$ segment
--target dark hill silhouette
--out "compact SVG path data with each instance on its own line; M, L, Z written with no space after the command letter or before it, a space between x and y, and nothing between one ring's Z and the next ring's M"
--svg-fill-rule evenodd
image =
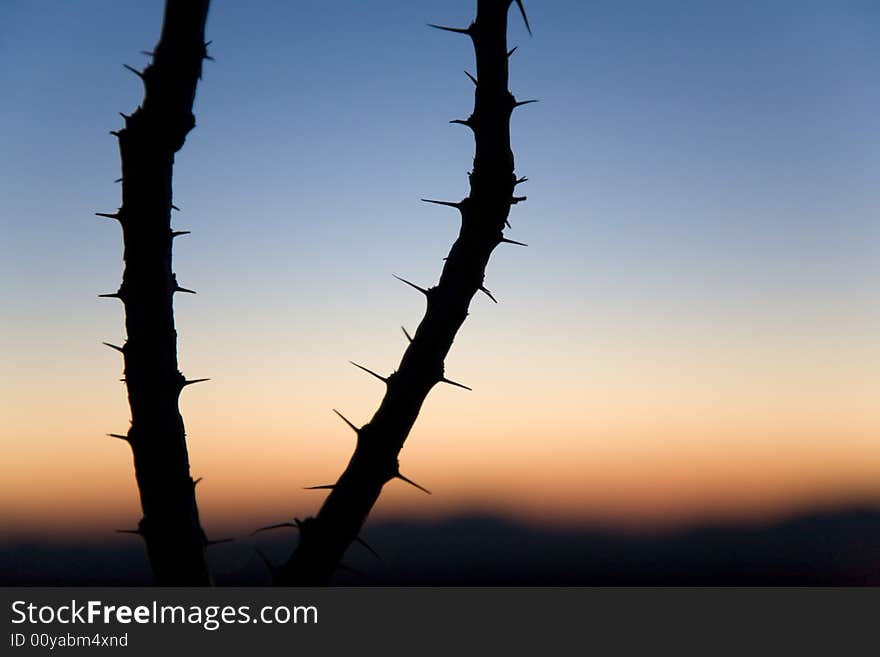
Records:
M441 521L401 521L378 523L368 527L364 536L383 557L381 563L360 545L351 546L343 562L362 573L339 572L332 583L350 585L872 585L880 585L880 509L866 507L803 514L773 523L704 525L674 532L627 534L605 529L577 528L553 529L517 524L492 515L469 515ZM110 538L106 544L0 543L0 585L148 585L151 576L143 560L142 545ZM272 559L282 560L289 550L290 530L279 530L214 548L212 559L219 585L269 584L267 569L254 552L255 543Z

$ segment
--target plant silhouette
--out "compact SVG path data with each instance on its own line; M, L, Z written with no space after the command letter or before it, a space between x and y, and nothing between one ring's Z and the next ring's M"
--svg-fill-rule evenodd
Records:
M190 473L184 426L178 404L180 393L186 386L206 379L187 380L178 368L172 296L193 291L179 286L172 269L173 239L186 233L171 228L173 160L195 123L192 108L203 60L209 59L204 34L210 0L166 0L162 33L149 66L142 71L126 66L142 79L146 91L141 105L114 134L118 139L122 166L122 205L116 213L96 213L119 221L123 231L125 268L118 292L100 296L120 299L124 303L127 340L122 347L105 343L123 354L132 425L126 434L109 434L131 445L143 515L136 530L120 530L143 537L156 585L207 585L213 583L204 554L209 542L199 522L194 482ZM477 16L468 28L430 27L470 36L476 55L476 76L466 73L475 86L475 108L467 119L453 120L473 131L476 147L469 196L458 202L421 199L426 202L453 208L461 214L461 228L436 286L424 288L395 275L399 280L425 296L427 306L424 317L410 340L397 371L385 377L357 363L352 364L385 383L387 393L369 423L358 427L336 411L358 436L354 454L336 483L317 487L331 490L316 517L265 527L298 527L299 541L289 560L275 571L275 582L284 585L326 585L352 541L366 545L357 535L386 483L396 478L429 494L428 490L401 473L397 457L430 390L439 382L471 390L445 376L444 361L477 291L498 302L484 284L485 270L493 250L501 244L525 245L505 236L511 206L525 200L514 189L527 179L515 177L509 125L513 109L533 101L517 101L508 89L508 59L515 49L507 50L507 15L514 0L477 0ZM515 1L530 32L521 0Z
M123 114L124 128L113 132L119 143L122 171L122 205L115 214L97 213L117 220L122 227L125 266L121 285L116 293L100 295L120 299L124 304L127 339L123 346L108 345L122 353L132 422L127 434L109 434L130 443L143 514L136 530L123 530L143 537L156 584L162 585L204 585L212 583L204 553L208 543L200 524L195 494L196 482L191 479L184 426L177 400L184 387L204 379L187 380L178 369L173 294L193 292L179 285L172 269L172 245L175 237L186 233L171 229L173 161L195 123L192 108L203 59L208 58L204 36L209 0L167 0L160 40L151 55L153 62L142 71L126 66L142 80L145 90L143 102L130 117Z
M524 245L503 235L511 206L526 199L514 195L515 187L527 179L514 175L514 160L510 145L509 120L514 109L531 101L517 101L508 89L508 60L513 51L507 49L507 14L514 0L478 0L476 18L467 28L431 27L471 37L476 56L476 77L467 74L475 85L474 112L466 119L452 121L473 130L476 148L469 195L459 202L422 200L454 209L461 215L461 230L448 255L437 286L426 288L398 277L404 283L426 297L427 309L409 344L396 371L386 377L357 365L387 386L385 396L371 420L360 428L339 414L357 436L355 451L337 482L320 487L331 490L316 516L295 522L300 538L292 555L275 574L278 585L324 585L330 580L348 546L358 539L359 532L385 484L397 479L429 492L401 473L397 457L430 390L439 382L470 389L446 377L444 359L466 317L471 298L481 291L496 301L484 284L485 270L493 249L502 244ZM516 1L528 28L528 21L520 0Z

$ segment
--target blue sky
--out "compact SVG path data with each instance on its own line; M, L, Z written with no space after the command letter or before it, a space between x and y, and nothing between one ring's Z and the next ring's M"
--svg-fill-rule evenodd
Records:
M618 384L618 397L653 395L651 387L619 384L637 373L659 383L684 360L697 358L689 383L697 392L716 380L721 361L739 368L737 389L778 378L785 390L805 382L804 407L839 390L865 390L877 380L878 206L880 199L880 5L869 1L677 2L527 2L534 38L511 12L511 86L517 97L541 100L515 112L512 143L529 201L513 209L511 236L531 248L498 250L490 265L486 284L502 302L498 307L480 297L450 359L450 369L480 378L494 391L521 370L549 391L563 382L572 400ZM457 229L456 213L418 203L420 197L457 200L465 196L473 142L466 129L446 123L470 113L472 54L468 39L427 29L427 21L464 26L474 14L472 1L354 2L229 2L213 1L207 29L215 62L207 62L196 105L197 127L178 156L175 174L176 227L194 231L174 248L180 282L200 295L176 301L184 373L220 379L221 399L245 399L258 380L303 401L301 411L324 413L342 380L349 384L348 358L391 371L401 352L399 324L414 328L423 304L390 277L393 272L424 285L434 282ZM6 0L0 10L0 122L3 148L0 171L2 345L11 436L46 395L67 410L125 421L124 398L114 386L119 364L98 343L122 340L121 308L94 295L116 289L122 268L119 228L92 215L119 206L118 152L110 131L140 102L142 86L121 64L144 65L161 27L162 1L91 1L77 2ZM367 416L378 399L366 386L341 401ZM880 426L866 405L840 412L862 418L864 431ZM222 402L204 396L186 416L215 412ZM270 412L242 401L238 414ZM345 463L342 449L326 472Z

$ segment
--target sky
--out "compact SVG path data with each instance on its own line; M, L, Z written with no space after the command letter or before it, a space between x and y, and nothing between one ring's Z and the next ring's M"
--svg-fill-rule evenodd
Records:
M540 99L514 113L511 141L528 200L512 209L510 237L530 245L496 249L485 282L500 304L478 295L447 360L446 373L474 390L439 387L432 392L401 455L401 471L434 492L428 497L398 481L387 484L373 517L448 515L477 509L532 522L662 526L706 520L773 517L810 508L880 502L880 345L878 209L880 205L880 5L872 1L526 1L534 37L510 14L511 88L517 97ZM394 273L425 286L435 283L459 225L456 213L418 198L462 199L473 154L472 136L448 121L471 113L473 53L467 38L428 29L426 22L465 26L475 13L473 0L243 2L213 1L206 32L212 43L195 104L197 126L176 158L175 229L193 232L175 243L175 270L181 285L199 292L175 299L181 369L188 377L212 380L186 389L181 402L204 526L211 532L244 530L316 511L324 495L301 487L333 482L350 457L354 435L330 410L336 408L357 423L367 422L381 399L382 386L347 363L351 359L380 372L392 372L424 309L424 299L393 279ZM142 99L141 83L121 65L144 66L161 29L161 0L4 1L0 10L0 217L0 355L0 521L3 534L73 534L134 525L140 516L129 448L104 434L126 432L129 417L118 354L100 344L125 340L121 305L96 296L117 289L123 265L119 226L94 216L120 205L118 148L109 134Z

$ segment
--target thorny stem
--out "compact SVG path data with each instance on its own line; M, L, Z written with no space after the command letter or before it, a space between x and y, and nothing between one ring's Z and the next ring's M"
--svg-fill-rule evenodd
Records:
M125 267L121 286L115 296L124 302L127 339L122 350L132 425L125 437L132 449L143 515L136 532L144 538L156 585L207 585L212 583L204 553L208 543L199 521L194 482L191 477L183 422L178 405L179 392L189 383L178 369L173 303L174 292L192 292L179 286L172 270L172 241L180 233L171 230L173 160L195 123L192 108L203 59L207 57L204 36L209 0L167 0L161 36L150 64L143 72L127 67L141 78L145 88L143 104L130 116L123 115L126 127L113 133L118 137L122 167L122 207L112 217L119 220L123 231Z
M276 583L284 585L325 585L336 569L346 548L354 541L386 482L398 478L413 484L400 473L397 457L431 388L439 382L452 383L445 378L444 361L457 332L467 316L469 304L475 293L483 289L484 272L493 249L505 240L503 232L513 200L516 179L510 143L509 120L517 102L508 90L507 12L513 0L478 0L476 20L467 28L449 30L470 35L476 54L477 70L474 111L466 124L474 131L476 150L468 197L453 205L461 213L461 231L450 251L437 286L426 290L404 280L426 296L427 310L395 373L386 378L387 391L378 409L368 424L356 429L357 439L355 452L316 516L300 522L299 542L291 557L277 572Z

